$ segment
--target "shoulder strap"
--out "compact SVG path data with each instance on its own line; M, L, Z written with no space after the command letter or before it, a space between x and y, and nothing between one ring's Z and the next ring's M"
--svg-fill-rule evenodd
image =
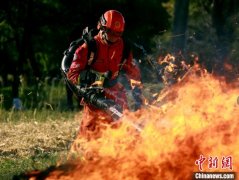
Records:
M82 38L78 39L79 40L74 41L71 43L71 47L77 47L75 48L75 51L78 46L82 44L82 40L87 44L88 48L88 53L87 57L88 61L88 65L87 63L88 68L95 63L96 57L95 59L95 55L97 50L97 45L95 40L94 37L98 32L98 30L94 29L90 29L92 30L88 31L88 26L87 28L83 30L83 33ZM122 58L120 64L120 70L121 70L128 57L129 57L130 51L131 50L129 41L123 38L123 51Z
M93 39L87 43L88 47L88 56L87 54L88 64L89 66L94 64L95 60L96 60L95 56L97 49L97 45L95 39Z
M87 55L88 62L88 66L92 65L93 62L94 64L95 54L97 49L96 42L94 38L94 37L98 32L98 30L94 29L90 29L92 30L88 31L88 27L83 30L83 32L82 37L76 40L71 42L69 47L68 49L64 51L64 56L62 60L61 67L66 72L68 71L73 59L76 49L80 46L85 42L88 46L88 57Z
M76 50L80 45L84 43L84 42L83 38L79 38L81 39L78 39L70 43L70 47L64 51L64 56L62 60L61 67L65 72L68 72L70 66L72 62L74 55L74 54Z
M88 61L88 66L92 65L95 61L96 60L95 56L97 49L97 45L95 40L94 37L98 32L98 30L94 29L88 30L88 27L87 27L83 30L83 34L82 36L84 40L88 47L88 53L87 57Z

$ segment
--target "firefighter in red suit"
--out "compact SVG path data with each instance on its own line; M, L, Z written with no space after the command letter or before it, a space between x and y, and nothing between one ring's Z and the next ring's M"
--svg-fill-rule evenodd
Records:
M125 25L125 21L123 15L119 12L115 10L109 10L104 13L101 17L98 22L97 28L99 29L99 32L94 38L96 42L97 51L94 57L95 59L94 63L90 67L90 69L97 73L102 74L110 71L111 76L108 85L104 88L106 97L115 100L115 102L121 105L125 109L127 109L127 100L125 91L123 85L117 82L117 78L121 69L125 71L128 78L134 80L135 84L140 86L140 80L141 78L139 68L134 64L133 59L131 51L128 56L123 63L121 67L124 44L122 37L124 31ZM97 109L91 105L87 104L84 104L84 110L82 119L80 127L79 136L84 137L88 139L99 136L99 134L102 122L106 122L108 123L112 122L112 118L100 109ZM78 84L78 79L80 72L84 70L89 62L88 55L88 49L87 44L84 44L78 48L75 53L74 58L67 75L68 79L74 84Z

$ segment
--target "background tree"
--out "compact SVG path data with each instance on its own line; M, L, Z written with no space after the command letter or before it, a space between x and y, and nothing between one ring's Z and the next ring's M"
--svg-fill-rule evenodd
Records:
M224 60L229 61L235 65L237 61L237 52L234 50L238 43L237 38L238 32L238 25L237 21L238 13L237 11L238 7L238 2L233 0L226 1L200 0L198 1L191 1L189 8L188 31L188 36L187 40L186 51L194 53L198 55L202 64L210 71L214 70L218 71L219 69L223 68Z
M239 2L235 0L230 0L226 1L220 0L213 0L212 7L212 15L213 27L215 28L217 36L218 44L217 42L217 47L219 56L218 60L224 62L222 61L228 60L231 48L232 45L235 40L235 34L237 22L237 13L239 5Z
M126 29L125 34L132 42L143 46L149 53L152 48L158 55L165 46L166 52L170 52L172 46L174 52L182 50L189 55L193 53L198 55L203 64L209 69L213 69L216 63L223 64L223 60L228 59L232 60L236 65L238 54L236 49L238 46L237 36L239 32L237 20L239 3L235 0L221 1L223 0L200 0L196 1L182 0L165 0L161 1L155 0L118 0L114 1L106 0L91 0L87 1L79 0L24 0L20 1L14 0L10 0L3 3L0 8L0 41L1 75L4 83L2 83L3 87L13 84L13 97L18 96L19 75L25 78L28 87L36 84L37 88L31 92L37 93L41 80L48 76L50 80L55 77L61 77L59 69L64 50L69 46L70 42L80 37L85 26L95 27L100 16L108 9L115 9L120 11L124 14L126 21ZM134 55L139 59L141 55L135 48ZM13 81L8 78L7 74L11 74L14 76Z
M173 32L172 47L174 52L183 51L184 51L186 40L186 34L188 19L189 1L190 0L175 0L174 9L174 13L173 28Z
M10 0L1 5L0 14L0 18L1 26L8 27L3 29L4 33L0 35L2 39L8 40L1 40L1 58L10 59L12 63L7 66L3 63L1 67L5 67L6 71L14 76L13 87L14 97L18 96L19 76L22 76L27 86L31 86L35 84L37 88L40 84L39 77L43 78L49 76L50 78L57 77L61 77L59 69L64 50L68 47L70 42L81 36L82 30L85 26L95 27L100 16L108 9L116 9L120 11L124 14L126 21L126 30L125 34L133 41L137 41L147 47L151 46L151 36L157 34L159 29L166 29L169 24L167 17L167 11L163 8L162 3L155 0L146 1L142 0L138 1L132 1L118 0L114 2L107 0L98 1L96 0L89 0L87 3L82 0L74 1L76 0L54 0L50 1L42 0L26 0L20 1L14 0ZM37 94L39 89L33 89L32 92ZM13 66L15 70L10 70ZM31 97L38 97L34 95Z

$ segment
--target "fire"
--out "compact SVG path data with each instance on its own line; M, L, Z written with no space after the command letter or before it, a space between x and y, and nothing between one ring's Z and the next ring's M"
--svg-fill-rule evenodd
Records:
M239 106L237 103L239 92L238 85L232 84L227 84L223 79L204 72L192 71L183 81L162 92L155 103L135 113L127 112L123 118L121 126L117 128L113 128L109 127L103 131L101 138L86 142L80 142L84 150L81 157L73 162L69 162L70 165L64 165L59 167L48 173L46 179L52 180L53 179L98 179L127 179L125 180L164 179L172 180L179 179L192 179L194 172L200 172L199 168L196 162L202 155L207 158L202 165L203 171L208 172L237 172L239 169L239 152L237 149L239 146ZM232 160L232 169L222 166L222 158L231 156ZM218 158L218 167L210 168L208 159L211 157ZM135 122L144 129L140 133L130 125ZM35 179L36 177L30 178Z
M177 82L181 81L186 72L191 68L190 64L187 64L182 55L183 54L179 54L177 57L170 54L168 54L164 57L160 56L158 60L158 63L162 69L162 79L165 86L169 86ZM194 57L195 61L197 57Z

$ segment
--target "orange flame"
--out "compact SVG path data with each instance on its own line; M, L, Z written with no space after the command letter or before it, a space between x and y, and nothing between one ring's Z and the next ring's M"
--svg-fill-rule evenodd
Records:
M195 163L202 154L205 158L216 157L219 159L217 168L210 169L206 160L202 165L203 171L214 172L231 171L235 172L239 170L239 152L237 149L239 146L239 106L237 103L239 92L238 85L228 84L221 79L206 73L199 74L194 71L181 83L175 85L161 94L155 104L147 107L135 113L126 113L122 120L122 124L118 129L107 128L103 133L101 138L81 144L88 153L85 152L85 156L78 159L71 164L70 168L66 169L58 168L48 174L47 180L56 179L95 179L99 180L116 179L137 180L152 179L166 179L171 180L192 179L194 172L198 172L199 168ZM225 156L231 156L233 169L222 168L221 163L221 159ZM142 124L144 127L142 132L133 131L129 123L123 122L132 122Z
M167 54L164 58L162 57L159 58L158 62L162 68L162 79L165 86L171 85L177 82L181 81L184 75L189 69L191 67L190 65L186 63L182 56L178 57L176 57L170 54Z

